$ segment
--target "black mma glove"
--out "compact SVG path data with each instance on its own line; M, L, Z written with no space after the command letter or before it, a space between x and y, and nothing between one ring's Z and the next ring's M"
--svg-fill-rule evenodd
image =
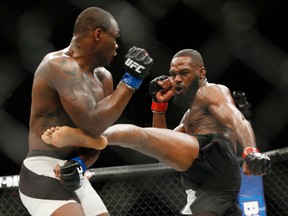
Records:
M60 178L63 185L67 190L73 190L73 191L78 189L82 186L84 179L84 174L86 170L86 166L84 161L79 157L76 157L72 159L66 161L63 166L60 166Z
M165 113L168 107L168 103L167 101L163 102L159 102L156 97L156 94L160 91L164 89L158 84L158 81L162 81L168 78L169 78L169 76L163 75L160 76L155 78L149 83L148 90L150 95L152 99L151 109L153 113Z
M128 52L125 57L125 63L124 65L126 72L121 80L124 83L135 90L139 89L140 86L144 78L148 76L151 68L153 64L153 60L145 50L141 48L138 48L134 46L134 47L130 48Z
M244 149L242 155L244 159L244 161L247 165L249 169L253 175L260 175L269 174L271 170L271 162L269 157L264 154L260 153L258 149L256 148L250 147L248 147Z
M169 76L163 75L160 76L155 78L149 83L148 90L150 95L152 99L152 100L157 102L158 101L156 97L157 92L161 91L162 90L164 89L158 84L158 81L162 81L168 78L169 78Z

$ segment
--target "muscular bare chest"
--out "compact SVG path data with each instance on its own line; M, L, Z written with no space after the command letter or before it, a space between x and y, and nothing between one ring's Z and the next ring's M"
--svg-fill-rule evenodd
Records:
M207 115L203 110L198 107L192 107L186 114L183 123L184 123L185 131L188 133L197 133L199 129L200 128L202 127L204 120Z
M183 123L184 123L185 131L188 133L193 133L202 134L220 132L220 131L222 127L221 125L214 116L210 113L206 107L197 104L192 106L190 110L185 116Z

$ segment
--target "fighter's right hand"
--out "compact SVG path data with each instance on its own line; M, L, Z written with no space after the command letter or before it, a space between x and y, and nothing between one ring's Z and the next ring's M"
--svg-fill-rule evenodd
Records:
M174 93L174 88L172 83L169 78L169 76L163 75L160 76L155 78L149 83L148 90L151 97L153 101L158 102L164 102L168 101L173 97Z
M150 72L150 70L153 64L153 60L149 55L145 49L136 47L135 46L131 48L130 48L128 52L125 57L125 63L124 65L126 72L123 77L121 81L134 89L138 89L140 86L144 78L148 76Z
M173 97L174 93L174 89L173 84L170 79L169 76L163 75L153 79L149 84L148 89L150 95L152 99L151 109L153 113L156 113L161 114L165 113L168 107L168 101Z

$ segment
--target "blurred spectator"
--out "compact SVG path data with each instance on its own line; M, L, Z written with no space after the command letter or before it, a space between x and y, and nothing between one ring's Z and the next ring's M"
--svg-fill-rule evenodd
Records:
M252 113L251 109L252 105L246 100L246 96L244 92L240 90L236 90L238 91L234 91L232 95L235 102L236 106L242 113L247 120L251 122L252 117Z

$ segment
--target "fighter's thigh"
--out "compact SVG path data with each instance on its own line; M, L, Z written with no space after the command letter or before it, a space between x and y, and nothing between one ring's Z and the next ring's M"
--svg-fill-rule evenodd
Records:
M57 213L58 210L62 212L61 210L63 206L69 205L72 204L78 204L75 200L69 199L71 200L60 200L44 199L28 197L19 191L19 193L21 200L23 204L27 209L31 215L36 216L50 216L55 212ZM77 205L72 205L71 206L75 206L72 208L76 208ZM82 209L83 214L79 214L80 216L85 214L84 213Z
M132 125L126 124L119 124L111 127L104 132L104 136L106 136L110 145L118 145L122 147L127 147L157 159L162 162L168 164L178 171L184 171L188 169L191 165L195 158L197 158L199 153L199 144L197 138L184 133L178 132L172 130L160 128L143 128Z
M148 147L150 146L153 151L158 154L162 157L162 162L165 162L173 166L176 170L180 171L184 171L188 169L196 158L198 157L199 153L199 144L197 138L193 136L183 133L167 129L153 128L145 128L146 132L148 135Z
M74 216L85 216L82 206L78 203L69 203L59 207L56 211L55 210L51 216L61 216L65 215Z

